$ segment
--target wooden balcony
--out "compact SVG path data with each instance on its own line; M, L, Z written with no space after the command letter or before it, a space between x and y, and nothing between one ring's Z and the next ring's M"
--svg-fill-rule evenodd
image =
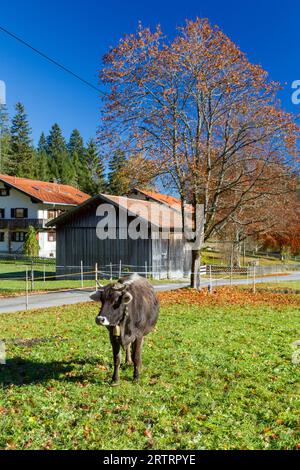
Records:
M26 229L30 226L32 226L36 229L40 229L44 228L47 221L46 219L17 219L19 218L13 219L1 219L0 217L0 229L19 230Z

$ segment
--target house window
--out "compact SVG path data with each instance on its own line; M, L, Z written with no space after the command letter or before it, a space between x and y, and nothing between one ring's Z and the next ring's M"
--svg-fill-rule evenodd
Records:
M11 209L11 217L14 218L27 218L28 216L28 209L26 208L18 208L14 209Z
M0 188L0 197L10 196L9 195L9 189L4 188Z
M4 219L5 217L5 209L0 209L0 219Z
M12 241L15 242L23 242L25 241L26 233L27 232L13 232L12 235Z
M48 242L56 242L56 232L48 232Z
M4 232L0 232L0 242L4 242L5 240L5 233Z
M48 219L53 219L59 216L61 212L60 210L48 210Z

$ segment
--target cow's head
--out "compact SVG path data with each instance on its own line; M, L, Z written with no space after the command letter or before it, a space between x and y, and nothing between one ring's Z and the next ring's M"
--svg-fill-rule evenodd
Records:
M118 282L115 284L110 284L106 286L102 286L94 293L89 297L94 301L101 303L101 307L99 313L96 318L96 324L104 326L115 326L119 324L122 320L124 316L125 311L125 307L130 304L133 298L131 294L127 290L129 285Z

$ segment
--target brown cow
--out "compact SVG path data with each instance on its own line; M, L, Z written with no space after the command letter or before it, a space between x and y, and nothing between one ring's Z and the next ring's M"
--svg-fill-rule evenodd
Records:
M131 364L131 345L134 368L134 380L138 380L142 363L141 356L144 337L153 329L158 319L159 307L159 303L152 285L144 278L136 274L133 274L128 276L120 278L116 283L112 283L101 287L98 291L91 295L91 299L95 301L101 302L101 308L99 313L96 318L96 324L106 326L110 334L110 340L112 345L114 360L114 370L112 379L112 383L118 382L119 378L119 370L121 362L121 346L126 350L126 362Z

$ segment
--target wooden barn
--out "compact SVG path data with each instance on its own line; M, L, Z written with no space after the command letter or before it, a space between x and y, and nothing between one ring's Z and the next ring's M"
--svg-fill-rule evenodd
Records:
M180 213L163 204L133 198L121 197L101 194L92 198L70 211L49 222L47 226L56 228L57 252L56 260L57 264L57 275L68 275L80 272L81 263L83 263L85 272L94 269L96 262L100 273L99 277L110 277L112 272L114 277L128 272L137 272L151 276L157 279L171 278L177 279L189 276L191 253L182 235L182 218Z

